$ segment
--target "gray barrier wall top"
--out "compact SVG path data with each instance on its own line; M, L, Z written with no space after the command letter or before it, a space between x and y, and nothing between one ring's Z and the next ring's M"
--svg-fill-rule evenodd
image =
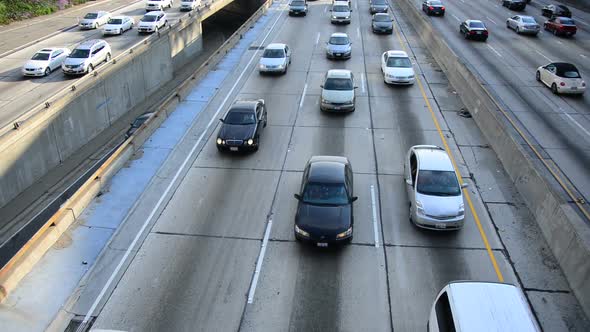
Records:
M468 64L464 63L452 50L438 31L434 30L431 25L411 0L400 0L398 3L418 34L448 78L465 105L470 111L475 121L496 153L539 225L563 271L571 288L588 316L590 316L590 256L590 229L585 221L577 214L572 205L563 199L560 193L556 192L549 182L544 166L540 160L533 157L530 149L511 124L501 108Z

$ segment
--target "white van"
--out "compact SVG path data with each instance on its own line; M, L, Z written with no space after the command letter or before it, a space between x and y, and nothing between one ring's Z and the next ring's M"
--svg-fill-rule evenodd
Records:
M466 281L456 281L448 284L440 291L432 307L427 328L428 332L493 332L539 332L540 329L522 291L514 285L502 283Z

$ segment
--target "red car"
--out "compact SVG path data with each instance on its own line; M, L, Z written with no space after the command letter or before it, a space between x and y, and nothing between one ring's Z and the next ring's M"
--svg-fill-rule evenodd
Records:
M573 36L577 32L577 28L573 19L565 17L554 17L545 22L543 26L545 30L552 32L554 35L558 35Z

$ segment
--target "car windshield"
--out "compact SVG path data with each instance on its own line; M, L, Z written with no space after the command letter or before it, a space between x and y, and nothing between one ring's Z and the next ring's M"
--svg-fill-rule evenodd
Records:
M86 49L76 49L72 51L72 53L68 56L71 58L88 58L90 54L90 50Z
M347 78L327 78L325 82L323 89L328 90L351 90L353 89L352 80Z
M409 58L401 57L392 57L387 59L387 67L410 68L413 67Z
M332 11L335 12L349 12L349 10L348 6L340 5L336 6L333 6Z
M49 58L49 53L37 53L30 59L35 60L48 60Z
M566 18L561 18L560 20L561 24L566 25L575 25L574 21L572 19Z
M122 24L122 19L110 19L108 22L108 24L119 25L117 24Z
M153 15L145 15L141 20L141 21L146 22L153 22L157 21L157 16Z
M292 1L291 4L291 6L304 6L305 4L305 2L303 1Z
M349 203L348 196L344 184L332 183L308 183L305 187L302 199L304 203L318 205L344 205Z
M256 123L255 115L254 112L248 111L232 111L227 114L227 115L224 121L225 124L236 125L251 125Z
M87 13L84 17L84 19L96 19L98 16L98 14L96 13Z
M533 23L533 24L537 22L532 18L530 17L523 17L522 20L525 23Z
M329 41L329 44L338 45L347 45L349 44L349 40L348 37L331 37Z
M391 21L390 17L387 15L375 15L373 19L374 21L379 22L387 22Z
M420 194L435 196L455 196L460 195L461 191L455 172L451 171L444 171L422 170L419 173L417 181L417 190Z
M484 24L481 22L470 22L469 25L470 28L485 28Z
M442 2L438 1L432 1L431 0L430 5L435 6L442 6Z
M284 50L280 49L266 49L263 54L262 57L265 58L283 58L285 57Z

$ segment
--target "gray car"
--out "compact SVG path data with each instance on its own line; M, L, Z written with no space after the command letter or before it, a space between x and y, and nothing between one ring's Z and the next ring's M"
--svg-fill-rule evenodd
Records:
M326 54L328 58L333 59L349 59L351 56L352 44L347 34L345 33L333 33L330 37L329 41L326 44Z
M387 13L388 11L388 4L386 0L370 0L370 14L381 13Z
M393 31L393 20L388 13L377 13L372 16L372 31L375 33L386 33L391 34Z
M528 34L537 35L540 31L540 26L532 16L515 15L507 19L506 24L507 28L512 29L518 34Z
M288 67L291 62L291 51L288 45L281 43L273 43L268 45L265 49L263 54L259 62L259 70L260 74L269 73L279 73L283 74L287 73Z
M301 15L306 16L308 11L308 6L305 0L292 0L289 4L289 15L292 16L297 15Z

